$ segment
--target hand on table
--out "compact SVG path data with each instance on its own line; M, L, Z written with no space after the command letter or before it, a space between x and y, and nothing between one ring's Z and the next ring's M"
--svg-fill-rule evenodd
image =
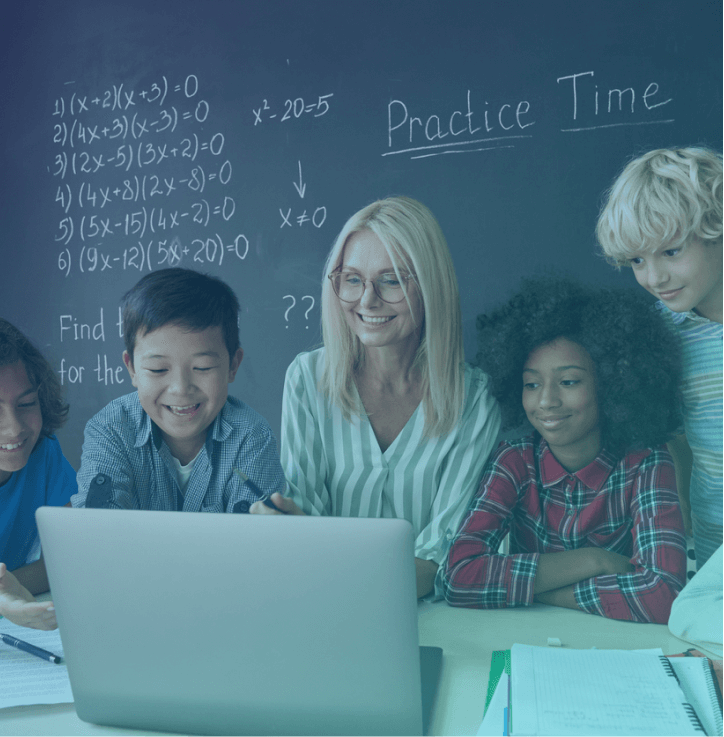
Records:
M270 499L278 509L274 509L266 505L261 501L257 501L251 505L249 512L252 514L261 514L278 515L282 514L297 515L303 515L305 514L296 504L293 500L277 492L271 495Z
M0 563L0 614L15 624L41 630L52 630L57 628L56 616L52 601L37 602L30 592L21 584L13 573L9 571L4 563Z

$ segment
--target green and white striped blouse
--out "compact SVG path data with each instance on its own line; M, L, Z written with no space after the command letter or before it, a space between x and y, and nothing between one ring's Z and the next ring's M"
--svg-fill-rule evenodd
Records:
M500 424L500 411L488 388L488 377L481 370L465 364L465 403L462 417L455 428L445 437L423 439L425 412L420 404L392 444L382 453L370 423L366 417L354 416L346 422L339 407L332 404L318 389L324 366L325 350L321 349L298 355L287 370L282 412L281 460L293 499L305 513L319 515L405 518L412 524L415 532L415 556L441 565L481 478L484 465L495 443Z

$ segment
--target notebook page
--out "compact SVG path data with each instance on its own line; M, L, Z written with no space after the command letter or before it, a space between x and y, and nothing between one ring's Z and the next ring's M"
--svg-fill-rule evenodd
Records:
M54 664L0 642L0 708L23 705L64 703L74 701L68 676L67 668L64 661L60 664ZM5 619L0 617L0 632L11 635L61 656L63 652L59 631L41 631L18 626Z
M722 713L719 707L712 675L706 658L698 657L679 657L669 659L675 671L687 700L694 708L705 730L708 735L722 735Z
M685 698L675 678L667 673L658 656L622 651L592 650L561 650L515 644L512 649L512 734L526 735L703 735L701 729L692 722L684 707Z

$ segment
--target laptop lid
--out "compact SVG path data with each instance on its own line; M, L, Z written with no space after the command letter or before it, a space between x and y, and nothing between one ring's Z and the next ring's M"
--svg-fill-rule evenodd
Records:
M418 734L422 733L420 671L412 527L405 520L320 517L289 517L42 507L36 514L78 717L89 722L145 729L217 734Z

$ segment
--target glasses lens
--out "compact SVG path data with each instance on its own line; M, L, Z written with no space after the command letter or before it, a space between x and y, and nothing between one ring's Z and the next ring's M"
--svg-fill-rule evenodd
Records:
M360 275L353 272L337 272L330 277L336 294L342 301L355 302L362 298L365 288L365 281ZM375 291L382 300L389 303L394 303L402 301L406 295L401 282L394 273L380 275L373 282Z
M333 276L332 282L336 293L341 300L352 302L356 301L361 297L364 290L364 283L360 276L354 273L338 273Z
M377 292L381 299L389 303L395 303L401 301L405 296L401 281L397 277L395 273L384 274L375 280L375 284Z

